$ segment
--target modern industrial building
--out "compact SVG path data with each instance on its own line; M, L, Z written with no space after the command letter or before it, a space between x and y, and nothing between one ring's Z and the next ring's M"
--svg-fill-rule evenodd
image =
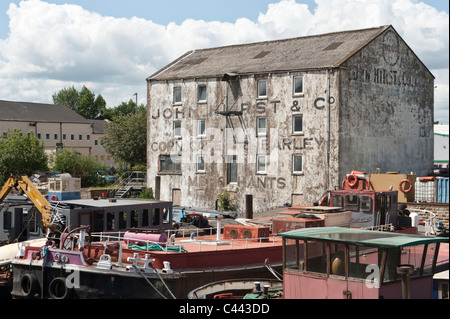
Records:
M366 29L332 33L281 40L195 50L186 53L148 78L148 183L160 200L173 200L175 205L210 208L215 208L218 194L227 189L238 210L245 211L246 195L252 195L254 212L282 206L287 203L293 205L312 205L328 190L340 185L345 176L353 170L374 172L378 169L424 176L433 165L434 136L433 131L434 77L391 25Z
M25 134L31 132L44 143L45 151L50 159L54 158L58 148L64 148L77 151L85 155L90 155L108 167L114 164L113 158L109 155L101 144L100 140L104 132L105 121L101 120L88 120L72 110L64 106L49 104L22 102L16 102L0 100L0 134L4 135L9 131L15 129L19 129Z

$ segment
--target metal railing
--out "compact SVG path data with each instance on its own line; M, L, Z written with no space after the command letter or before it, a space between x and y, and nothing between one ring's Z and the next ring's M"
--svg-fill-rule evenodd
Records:
M176 252L177 248L179 252L183 251L183 243L184 242L176 243L172 240L174 233L169 237L169 241L165 243L131 238L124 238L125 232L117 232L107 232L91 233L92 243L100 244L105 246L114 244L118 242L125 242L129 246L131 242L138 241L144 243L139 246L148 248L155 244L160 245L165 253ZM203 239L201 237L186 239L184 243L190 243L198 244L198 249L194 252L201 252L204 245L209 247L214 246L216 247L215 251L219 250L219 246L223 246L226 245L230 250L248 248L249 246L249 242L258 242L260 247L267 247L270 242L273 246L282 244L278 239L282 237L278 236L262 237L255 238L235 239L219 239L221 240ZM241 245L239 244L245 241L245 245ZM171 248L175 248L175 250L168 250ZM207 250L211 252L211 249ZM189 252L193 252L191 249Z
M146 173L141 171L132 171L130 172L126 172L121 175L107 190L108 194L114 192L117 196L117 194L124 195L128 190L134 186L142 187L146 185ZM128 188L125 193L121 194L120 192L126 189L124 188Z

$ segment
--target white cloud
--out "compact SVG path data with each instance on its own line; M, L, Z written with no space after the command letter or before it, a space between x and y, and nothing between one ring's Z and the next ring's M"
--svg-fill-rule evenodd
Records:
M438 111L435 115L448 117L448 63L449 15L416 0L316 0L317 8L312 12L306 5L287 0L270 4L266 12L259 15L257 21L241 18L232 23L188 19L180 24L159 25L151 21L135 17L130 19L107 17L88 11L77 5L57 5L38 0L21 1L19 6L11 4L8 13L10 20L10 33L7 39L0 39L0 98L4 99L43 102L51 102L51 95L59 89L73 85L78 88L85 85L97 93L101 93L111 107L131 98L133 93L139 92L139 103L145 103L146 93L145 78L188 50L225 45L293 37L391 24L436 77L436 98Z

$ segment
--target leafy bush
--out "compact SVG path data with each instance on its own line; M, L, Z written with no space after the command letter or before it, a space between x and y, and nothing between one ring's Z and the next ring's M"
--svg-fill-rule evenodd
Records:
M154 197L153 192L151 188L144 188L140 193L138 197L136 198L145 199L154 199Z
M103 168L102 164L93 158L87 155L83 155L76 151L72 151L64 149L61 154L57 155L55 161L55 170L61 173L69 173L72 177L81 178L81 187L88 187L98 185L100 181L97 172Z
M231 201L230 197L230 193L228 190L224 189L218 196L218 207L219 209L223 209L225 211L231 211L235 210L235 208Z
M28 134L24 134L19 130L15 129L11 131L8 131L0 140L0 179L1 185L8 179L11 174L26 175L30 175L39 171L47 171L48 167L47 162L48 158L44 151L45 151L44 144L31 132Z

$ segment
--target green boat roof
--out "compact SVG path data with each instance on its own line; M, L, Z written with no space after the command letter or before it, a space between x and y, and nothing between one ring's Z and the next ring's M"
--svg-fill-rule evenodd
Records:
M278 234L284 238L297 239L323 240L339 242L344 242L357 245L366 246L372 246L392 248L396 247L413 246L441 242L448 242L450 239L443 237L432 237L419 235L405 234L389 232L385 232L337 227L313 227L294 230Z

